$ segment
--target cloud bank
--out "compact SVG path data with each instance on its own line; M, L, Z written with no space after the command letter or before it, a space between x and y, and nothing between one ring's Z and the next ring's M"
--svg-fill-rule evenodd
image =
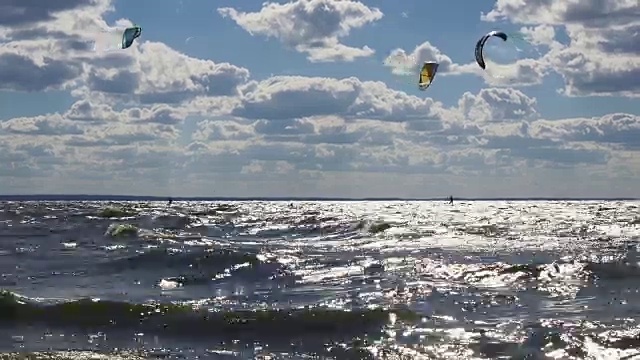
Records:
M190 57L160 42L138 41L127 52L93 52L91 34L125 24L108 25L103 18L114 9L109 0L62 0L54 2L16 2L0 12L0 85L4 91L27 92L67 91L76 99L66 111L0 121L0 181L3 193L111 193L145 195L275 196L399 196L403 197L456 196L636 196L640 171L640 115L621 113L589 118L544 119L537 109L538 101L518 87L540 83L546 74L555 72L564 78L564 96L638 96L640 43L635 41L639 24L628 1L614 0L604 9L593 2L534 2L525 7L515 0L498 0L493 10L482 17L487 21L508 21L521 25L532 41L548 50L541 58L515 63L510 84L489 82L489 88L463 93L454 106L392 89L384 83L356 78L285 76L254 79L249 68ZM314 62L353 61L373 54L374 49L351 47L342 43L350 31L382 19L382 12L356 1L300 0L286 4L268 3L253 13L224 7L217 11L251 34L276 38L286 47L302 53ZM396 51L398 55L440 60L442 75L478 74L470 64L458 64L427 41L410 52ZM571 41L560 45L554 33L563 27Z

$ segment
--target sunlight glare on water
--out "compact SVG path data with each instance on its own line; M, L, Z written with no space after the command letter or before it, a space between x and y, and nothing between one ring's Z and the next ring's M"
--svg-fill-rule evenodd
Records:
M169 207L166 203L142 202L103 203L99 202L5 203L0 213L0 269L5 308L0 317L0 328L6 336L0 343L3 351L57 351L58 358L85 358L110 351L127 359L157 354L195 358L255 358L261 356L299 360L318 353L324 357L446 359L545 358L574 359L634 357L638 328L633 318L640 310L637 243L640 232L638 202L495 201L457 202L322 202L175 202Z

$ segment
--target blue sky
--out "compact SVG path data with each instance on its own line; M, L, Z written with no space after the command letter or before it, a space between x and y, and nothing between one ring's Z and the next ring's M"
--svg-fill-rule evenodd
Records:
M303 196L482 196L635 196L640 186L634 179L639 173L640 100L640 44L637 31L640 21L623 16L630 10L623 0L612 0L605 9L563 0L550 9L543 1L528 2L525 8L517 0L427 2L410 0L398 5L392 1L303 0L265 4L260 1L182 1L61 0L55 4L17 7L0 18L0 136L3 140L0 193L116 193L156 195ZM143 34L131 48L104 52L93 50L92 44L106 33L116 36L131 22L143 26ZM490 40L486 49L488 71L479 70L472 55L477 38L495 28L524 38L519 42ZM417 66L427 60L440 61L441 67L430 89L418 91L414 78L396 74L402 68L417 74ZM390 53L406 59L405 64L388 63ZM70 48L71 40L84 44L85 48Z

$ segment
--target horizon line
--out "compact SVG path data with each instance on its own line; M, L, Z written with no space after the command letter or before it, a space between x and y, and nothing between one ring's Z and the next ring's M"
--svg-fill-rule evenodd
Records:
M282 196L254 196L250 197L232 196L158 196L120 195L112 194L108 195L90 194L16 194L12 195L0 195L0 201L114 201L167 201L170 199L174 201L448 201L450 197L426 197L422 198L396 197L329 197L307 196L288 197ZM454 201L636 201L640 198L622 197L545 197L537 196L535 197L480 197L476 198L468 197L453 197Z

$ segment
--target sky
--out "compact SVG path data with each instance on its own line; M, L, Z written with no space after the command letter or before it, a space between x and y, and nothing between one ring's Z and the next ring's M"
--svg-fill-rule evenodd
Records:
M382 197L637 197L640 189L640 8L636 0L527 0L503 0L395 1L303 0L274 2L225 0L70 0L40 1L8 0L0 3L0 194L110 194L171 196ZM479 38L495 29L509 35L507 42L493 36L484 47L486 71L475 64L474 47ZM417 89L418 69L426 60L440 63L434 81L425 92ZM142 26L142 34L129 49L115 48L124 29L134 24Z

